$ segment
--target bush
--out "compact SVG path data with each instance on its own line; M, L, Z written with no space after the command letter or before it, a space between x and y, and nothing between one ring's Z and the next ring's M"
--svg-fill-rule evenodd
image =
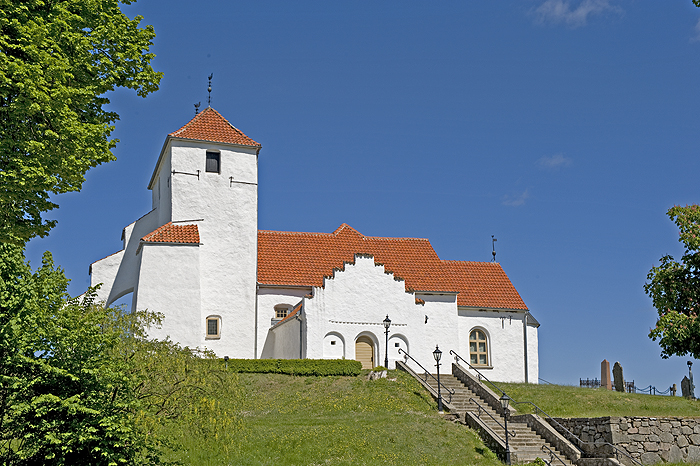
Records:
M229 370L241 373L273 373L303 376L356 376L360 374L361 370L361 362L353 360L284 359L229 359L228 364Z

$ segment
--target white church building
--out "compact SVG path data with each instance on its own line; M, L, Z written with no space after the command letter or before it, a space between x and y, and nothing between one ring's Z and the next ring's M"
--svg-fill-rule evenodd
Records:
M366 368L383 365L386 356L392 369L396 360L405 360L400 348L429 369L435 369L432 352L437 344L446 356L452 349L492 380L538 383L538 324L498 263L441 260L427 239L365 236L345 223L331 233L313 233L258 230L258 157L261 147L209 107L166 138L148 186L152 193L152 210L122 230L123 249L90 265L91 285L102 284L97 296L109 305L132 292L132 309L147 309L164 314L163 328L151 330L151 337L167 337L185 346L212 349L217 355L235 358L343 358L360 360ZM383 320L391 319L387 345Z

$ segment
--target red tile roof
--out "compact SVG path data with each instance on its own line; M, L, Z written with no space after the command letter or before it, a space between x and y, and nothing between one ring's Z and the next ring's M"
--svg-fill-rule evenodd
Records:
M354 263L355 254L365 254L373 256L376 263L384 265L386 271L394 274L395 278L405 279L406 291L458 292L457 305L509 309L528 309L498 263L451 261L441 261L427 239L413 238L389 238L364 236L346 224L342 224L334 233L311 233L268 231L262 230L258 232L258 280L261 284L323 287L324 277L332 276L335 269L343 269L345 263Z
M247 146L260 147L262 146L247 136L228 122L224 117L211 107L207 107L181 128L174 132L169 134L169 136L181 138L234 144Z
M200 244L200 239L197 225L177 225L169 222L140 239L144 242L169 243Z

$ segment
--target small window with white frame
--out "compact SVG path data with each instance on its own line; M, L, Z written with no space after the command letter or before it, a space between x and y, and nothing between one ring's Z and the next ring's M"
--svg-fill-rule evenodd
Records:
M285 305L277 305L279 306L275 306L275 318L278 319L282 319L286 318L289 312L289 306Z
M221 336L221 316L210 316L206 318L206 339L219 339Z

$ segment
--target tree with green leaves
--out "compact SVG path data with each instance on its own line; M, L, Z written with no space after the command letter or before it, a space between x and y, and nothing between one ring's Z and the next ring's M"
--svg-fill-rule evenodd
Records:
M680 242L684 244L685 251L679 263L672 256L666 255L660 259L660 265L651 269L647 277L647 282L644 287L645 291L652 299L659 316L656 326L650 331L649 336L655 342L658 338L662 351L661 358L667 358L673 355L681 356L690 355L696 359L700 359L700 320L697 315L700 310L700 205L673 206L667 213L679 228Z
M34 273L25 261L21 248L10 244L0 244L0 463L8 465L46 464L67 465L156 464L157 455L147 436L140 430L133 415L140 405L135 388L139 381L129 364L129 359L120 350L126 329L119 322L120 317L112 310L93 305L91 293L80 299L67 300L67 280L61 269L54 268L50 254L46 253L41 267Z
M87 170L115 158L111 151L118 141L109 138L119 115L103 108L109 101L105 94L119 87L134 89L142 97L156 90L163 73L154 72L150 64L155 55L148 51L156 34L151 26L139 27L142 17L129 18L120 11L120 4L130 4L130 0L0 0L0 219L0 242L22 243L36 236L46 236L56 222L42 218L42 214L57 207L49 195L80 190Z
M202 435L215 437L228 446L234 443L236 434L242 426L238 405L241 399L235 373L224 370L224 364L210 352L184 348L169 340L148 339L148 328L159 325L163 316L147 311L126 312L118 308L107 308L94 301L94 289L79 298L70 299L67 294L67 280L62 270L54 267L50 253L45 253L41 266L34 272L25 260L21 246L0 243L0 465L114 465L165 464L164 458L181 447L183 438L172 438L173 427L184 423ZM229 395L223 400L214 396L224 392Z

